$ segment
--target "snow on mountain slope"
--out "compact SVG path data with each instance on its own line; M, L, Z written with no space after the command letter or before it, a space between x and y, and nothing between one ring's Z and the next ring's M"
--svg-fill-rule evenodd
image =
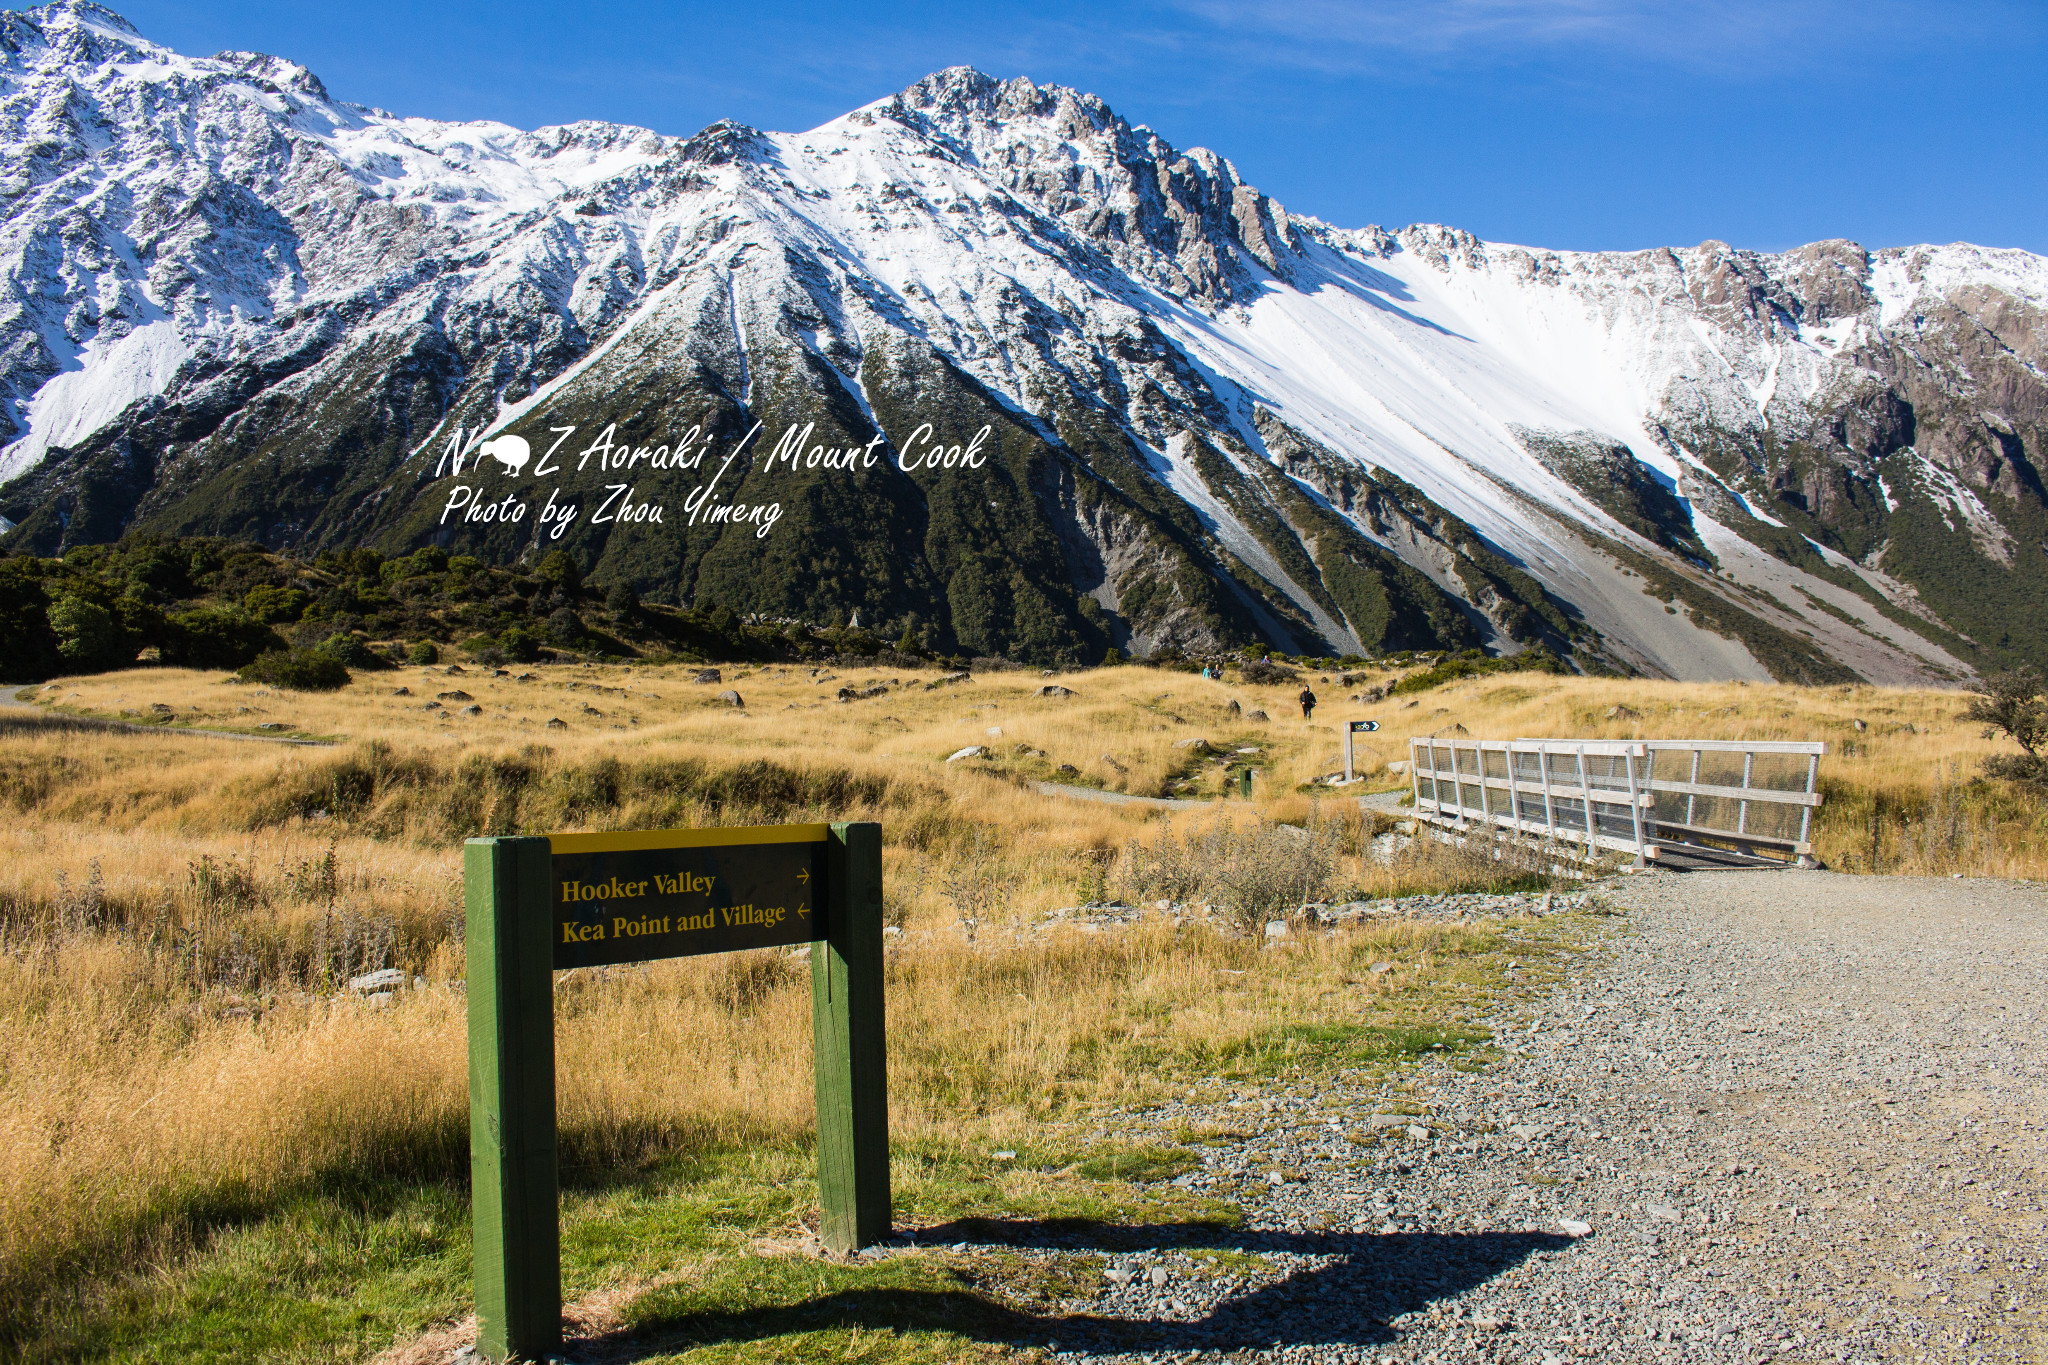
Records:
M1015 516L999 527L934 484L874 485L862 507L805 488L805 525L894 557L886 590L790 557L758 611L842 611L1003 634L975 557L1058 618L1059 649L1212 645L1244 638L1364 653L1414 642L1532 648L1680 676L1831 676L1832 658L1885 681L1966 675L1972 650L2048 644L2048 607L2024 587L2043 534L2035 449L2048 414L2048 261L1960 245L1873 252L1835 241L1769 257L1724 247L1571 254L1485 243L1449 227L1346 231L1286 213L1213 152L1182 152L1083 93L954 69L799 135L719 124L688 139L593 122L536 130L404 118L336 101L303 66L254 53L183 58L84 0L0 16L0 144L9 150L0 239L0 503L16 543L48 548L136 528L220 531L306 545L446 537L424 508L446 481L434 458L448 436L589 422L630 391L651 429L811 413L855 444L933 403L1013 432ZM682 598L760 593L734 550L690 532L663 546L606 535L575 542L593 565ZM1987 639L1982 602L2018 602L2022 641ZM536 545L502 537L479 548L524 555Z

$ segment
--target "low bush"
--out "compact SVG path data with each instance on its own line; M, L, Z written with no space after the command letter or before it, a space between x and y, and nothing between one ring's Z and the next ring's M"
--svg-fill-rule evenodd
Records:
M1425 670L1402 679L1390 689L1391 694L1408 694L1425 691L1462 678L1505 672L1538 672L1557 674L1565 672L1565 666L1555 655L1539 647L1515 655L1493 658L1474 650L1446 659Z
M170 665L199 668L241 668L267 653L285 651L286 643L270 626L246 612L232 607L202 607L169 616L161 653L162 661Z
M1256 660L1242 666L1241 675L1245 685L1281 685L1299 681L1301 675L1293 669L1281 666L1265 660Z
M1137 901L1161 898L1182 901L1207 900L1215 904L1241 934L1258 934L1267 922L1327 896L1338 861L1342 832L1336 823L1315 819L1305 826L1256 822L1241 827L1229 819L1179 837L1169 832L1149 846L1133 841L1120 857L1117 876L1124 898Z
M349 685L352 679L347 667L336 654L323 648L269 651L239 669L239 675L248 681L299 691L333 691Z

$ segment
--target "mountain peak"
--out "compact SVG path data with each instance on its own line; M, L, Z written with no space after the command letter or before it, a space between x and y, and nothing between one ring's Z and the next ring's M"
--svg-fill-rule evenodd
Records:
M964 65L932 73L871 109L934 139L985 170L1116 262L1168 292L1210 304L1243 302L1258 294L1263 277L1291 278L1305 248L1299 232L1282 206L1243 180L1230 160L1203 147L1180 151L1148 128L1129 124L1098 96L1059 85L1040 85L1024 77L1000 79Z
M307 97L330 102L331 97L323 82L308 68L289 60L257 52L227 50L216 54L213 60L255 81L277 87L287 88Z
M24 11L31 21L43 26L55 28L71 23L81 23L100 28L111 29L136 38L143 38L141 32L123 16L91 0L51 0L53 2Z

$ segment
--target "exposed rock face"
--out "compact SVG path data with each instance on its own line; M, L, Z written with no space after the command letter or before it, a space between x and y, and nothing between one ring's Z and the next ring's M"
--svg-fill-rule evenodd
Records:
M1211 151L1180 151L1085 93L956 68L802 135L721 122L687 139L594 122L533 131L403 118L339 101L303 66L257 53L181 58L92 3L0 14L0 261L0 534L42 554L135 531L226 534L292 547L441 545L503 561L567 548L587 571L653 598L921 633L963 655L1090 663L1104 652L1252 645L1360 655L1405 648L1546 649L1576 663L1688 676L1927 679L2048 653L2048 509L2039 469L2048 416L2048 261L1961 245L1873 251L1835 240L1772 256L1709 242L1687 249L1587 255L1497 246L1447 226L1346 230L1290 215ZM794 431L801 451L876 451L857 469L775 464L774 442ZM702 509L682 505L758 423ZM543 525L549 499L579 515Z

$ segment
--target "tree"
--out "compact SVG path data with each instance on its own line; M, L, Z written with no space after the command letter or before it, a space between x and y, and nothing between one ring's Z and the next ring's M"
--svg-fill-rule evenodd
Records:
M0 561L0 675L13 679L43 679L62 668L58 639L48 618L48 598L40 581L35 577L33 561L11 557Z
M535 570L535 576L554 585L566 594L573 596L580 592L582 580L581 571L575 560L566 550L556 549L541 559Z
M637 617L640 610L640 600L638 594L630 585L622 583L610 589L605 598L606 609L614 618L623 622L629 622Z
M565 606L552 613L547 619L545 627L547 637L551 643L570 648L580 642L585 632L583 624L574 609Z
M268 626L243 611L230 608L202 607L169 616L160 655L164 663L195 668L238 668L266 653L284 650L286 642Z
M249 589L244 598L243 605L245 610L258 621L267 624L296 622L304 613L310 599L307 593L297 588L268 585L258 585Z
M81 596L68 595L58 599L48 610L48 621L57 638L59 652L67 666L82 672L95 672L122 667L134 661L139 644L120 624L106 607Z
M509 660L524 663L532 663L540 657L540 640L534 633L521 627L515 626L507 629L499 636L498 646Z
M1963 721L1984 725L1983 738L1991 738L2002 733L2024 750L2021 755L1993 755L1983 760L1982 767L1986 775L2048 787L2048 761L2038 751L2048 740L2048 704L2042 700L2043 680L2031 667L1991 675L1985 681L1984 691L1973 698L1962 714Z

